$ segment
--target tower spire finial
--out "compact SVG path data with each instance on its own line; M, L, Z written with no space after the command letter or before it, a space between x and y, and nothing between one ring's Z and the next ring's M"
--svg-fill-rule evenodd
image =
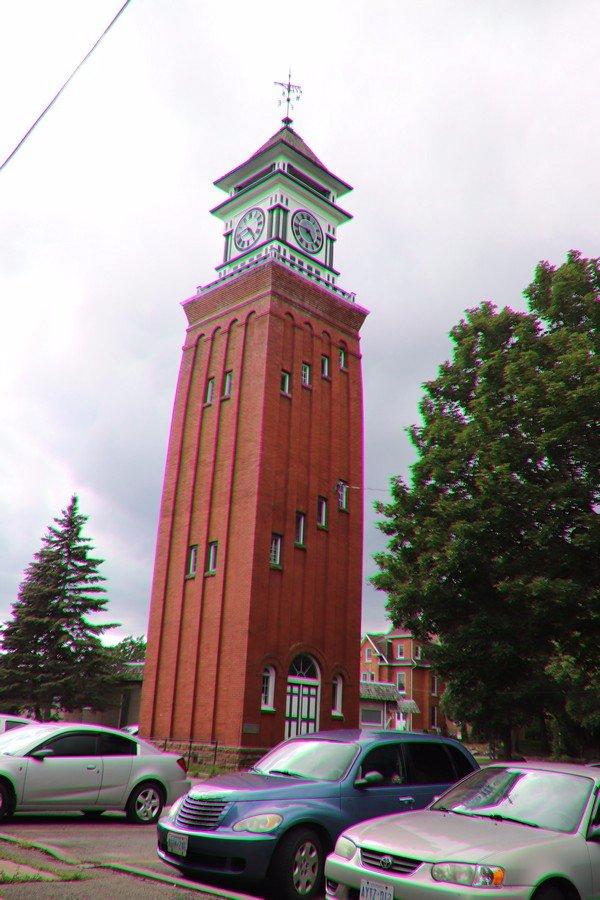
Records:
M282 89L280 99L279 97L278 105L286 104L286 114L282 121L285 126L289 125L292 121L289 114L291 109L296 102L300 99L302 92L301 85L291 84L291 68L288 74L288 83L278 82L273 82Z

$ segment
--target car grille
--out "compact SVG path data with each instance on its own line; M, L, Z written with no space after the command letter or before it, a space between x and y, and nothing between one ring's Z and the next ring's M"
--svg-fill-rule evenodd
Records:
M228 801L218 799L202 798L198 799L187 796L177 814L176 820L176 824L184 828L191 828L198 827L204 829L212 830L216 829L224 811L229 805Z
M405 875L412 875L417 869L421 865L421 861L372 850L363 849L361 851L361 861L364 866L382 871L392 872L396 874ZM385 864L390 860L391 864ZM384 859L385 863L381 864Z

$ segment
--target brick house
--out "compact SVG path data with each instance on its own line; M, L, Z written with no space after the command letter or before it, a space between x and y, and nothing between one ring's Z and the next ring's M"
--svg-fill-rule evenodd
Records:
M363 711L372 708L372 703L367 697L363 699L364 685L393 685L397 693L397 705L395 711L389 704L386 709L387 718L383 723L385 727L428 732L448 733L448 724L440 707L440 702L444 686L440 679L432 670L421 643L407 629L393 628L385 633L366 633L361 640L360 651L360 718L361 726L368 727L374 714L367 711L366 716L367 721L363 721Z

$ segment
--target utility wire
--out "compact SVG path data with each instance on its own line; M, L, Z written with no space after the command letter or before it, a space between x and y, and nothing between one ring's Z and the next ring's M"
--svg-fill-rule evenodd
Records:
M76 67L52 99L40 114L9 155L0 166L0 173L14 156L30 135L38 124L54 104L60 95L79 70L88 59L101 41L109 31L119 17L124 11L132 0L126 0L107 27L104 30L88 52Z

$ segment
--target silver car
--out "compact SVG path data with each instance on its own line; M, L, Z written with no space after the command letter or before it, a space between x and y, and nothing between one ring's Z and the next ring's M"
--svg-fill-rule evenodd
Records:
M175 754L162 752L149 743L116 730L94 725L48 723L24 726L0 735L0 819L18 811L64 811L79 810L89 817L100 816L105 810L124 810L129 821L138 824L151 824L157 821L164 805L169 805L190 788L184 759Z
M427 810L372 819L343 832L325 866L327 897L342 900L430 900L441 897L490 900L600 900L600 771L586 765L497 763L472 773L436 800Z

